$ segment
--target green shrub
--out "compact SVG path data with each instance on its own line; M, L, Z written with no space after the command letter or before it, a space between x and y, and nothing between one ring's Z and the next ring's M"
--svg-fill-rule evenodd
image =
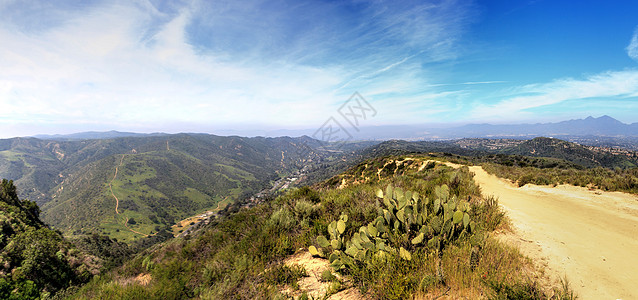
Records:
M493 294L491 298L496 300L515 299L544 299L545 297L537 282L519 282L512 284L506 282L502 280L488 280L487 285L493 290Z
M321 200L318 192L312 189L307 186L304 186L300 188L293 191L290 195L291 198L300 200L304 200L308 201L312 203L319 203Z
M264 276L266 280L266 282L270 284L281 285L283 284L292 286L294 289L298 289L298 280L303 277L308 277L307 273L304 267L299 265L285 266L287 265L280 264L267 271Z
M525 174L519 178L517 182L519 187L521 187L529 183L534 183L535 177L533 174Z
M297 217L301 220L302 220L315 217L316 213L316 210L313 203L307 200L303 199L299 200L297 200L294 207L294 211Z
M296 220L294 216L287 207L282 207L273 213L270 218L268 225L276 231L289 231L294 228L296 224Z

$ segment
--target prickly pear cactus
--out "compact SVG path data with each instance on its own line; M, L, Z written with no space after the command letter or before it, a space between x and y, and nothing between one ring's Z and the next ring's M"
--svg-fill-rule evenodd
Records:
M348 215L343 215L337 220L330 223L327 230L330 237L317 236L317 243L321 248L310 247L309 251L319 256L327 255L333 268L338 269L348 268L354 264L360 264L367 263L371 258L384 259L394 255L406 260L412 260L412 251L424 246L433 251L438 251L464 234L475 233L477 225L471 220L469 204L465 201L450 196L448 185L442 185L436 187L431 199L422 197L416 192L408 191L388 185L384 190L380 188L376 190L377 218L348 237L343 235L347 232L353 232L348 230ZM472 239L472 244L481 244L482 237Z

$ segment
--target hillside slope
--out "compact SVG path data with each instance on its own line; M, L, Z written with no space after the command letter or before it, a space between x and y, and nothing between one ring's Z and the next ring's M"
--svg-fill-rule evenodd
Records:
M433 298L444 295L474 299L517 297L536 299L558 298L566 294L547 285L534 265L515 250L490 237L490 233L502 225L503 217L495 200L482 198L468 168L455 169L432 161L427 156L377 158L363 162L344 173L311 188L295 189L271 202L267 202L211 222L200 230L183 238L178 238L148 250L113 272L95 279L76 294L73 299L115 298L170 299L265 299L312 296L319 298L341 295L340 291L359 290L346 293L372 299L405 299L415 297ZM333 264L320 274L309 274L315 269L298 258L309 256L308 251L323 265ZM316 295L300 280L309 276L325 285Z
M638 156L634 154L630 156L624 155L614 155L573 143L557 139L538 137L511 147L504 148L498 151L499 153L521 155L535 157L548 157L562 159L572 162L585 167L603 167L612 168L617 167L626 168L638 166Z
M413 142L397 140L387 141L371 147L362 151L363 155L368 158L386 155L402 155L412 153L429 153L438 152L482 158L492 154L497 154L556 159L555 163L567 165L571 164L586 168L598 167L615 168L630 168L638 166L638 153L631 151L610 152L603 148L584 146L574 143L552 138L539 137L529 140L497 139L465 139L446 141L423 141Z
M12 181L4 179L0 182L0 226L1 230L0 239L0 299L38 299L42 296L52 295L61 290L72 285L88 281L99 270L99 260L94 257L90 257L78 252L73 245L63 238L61 234L47 227L39 218L39 208L34 202L19 199Z
M223 201L227 204L255 193L268 186L270 182L320 163L323 159L338 154L322 153L317 142L307 138L258 138L224 137L201 134L181 134L176 135L71 141L48 141L20 138L0 141L0 176L14 177L22 197L35 200L43 207L43 220L69 233L98 232L122 239L130 239L153 234L170 226L177 220L212 207Z

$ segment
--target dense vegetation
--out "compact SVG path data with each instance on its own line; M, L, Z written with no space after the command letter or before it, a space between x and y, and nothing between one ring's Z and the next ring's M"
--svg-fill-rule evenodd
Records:
M530 183L541 185L547 185L568 184L576 186L595 188L607 191L619 191L638 194L638 168L626 169L622 169L618 168L614 169L600 168L583 169L569 168L556 168L520 167L495 164L486 164L482 167L488 172L496 175L500 177L509 179L515 182L520 186Z
M153 137L58 142L29 139L0 140L0 173L14 174L43 205L45 219L72 236L70 242L40 221L40 210L34 201L20 200L13 182L3 181L0 193L0 224L3 230L0 240L0 298L30 298L54 295L80 298L183 299L272 298L304 295L296 281L309 274L303 266L287 266L283 260L306 250L332 264L334 270L320 276L332 284L328 294L353 287L367 297L381 299L402 299L420 295L437 296L447 293L468 297L521 298L539 299L569 297L568 290L556 290L537 280L535 267L518 252L490 237L493 230L506 225L495 199L483 199L467 168L454 169L431 159L483 165L487 171L523 184L569 184L638 193L638 169L632 169L632 159L594 151L572 143L542 138L526 141L401 142L390 141L369 147L372 143L349 144L339 149L324 148L314 139L217 137L209 135L172 135ZM248 209L237 199L245 199L282 177L298 177L302 183L330 178L313 186L297 189ZM177 220L220 204L229 204L220 213L223 217L198 226L194 233L172 240L168 228ZM118 214L115 209L114 194L119 198ZM354 164L348 172L329 177ZM92 278L91 282L78 290L80 284Z
M463 145L463 148L455 149L445 142L415 142L393 141L385 142L376 147L372 147L364 151L377 154L395 154L418 153L441 150L447 152L437 155L463 163L482 164L485 170L500 177L509 179L515 182L520 186L530 183L542 185L559 184L568 184L585 187L597 188L607 191L620 191L638 194L638 164L635 153L628 155L616 155L592 150L580 145L552 138L536 138L528 141L477 139L460 140L452 142L458 145Z
M428 141L410 142L397 140L384 142L374 147L367 148L362 151L365 157L370 158L387 155L403 155L411 153L447 153L480 159L491 156L500 155L501 157L512 156L525 157L531 160L537 159L549 160L557 164L569 164L576 167L583 168L603 167L608 168L630 168L638 166L638 155L632 152L628 155L607 153L601 150L590 149L581 145L557 139L540 137L529 140L491 139L466 139L450 141Z
M147 235L161 235L171 231L169 227L177 221L204 211L226 206L251 196L263 189L279 178L299 175L302 182L318 182L364 160L387 155L440 152L468 156L480 161L501 160L500 164L549 168L565 168L618 167L625 169L636 165L636 156L614 155L556 139L538 138L527 141L510 140L466 139L454 141L422 142L388 141L377 145L373 142L348 143L337 148L306 137L296 138L258 138L224 137L201 134L170 135L88 140L49 141L30 138L0 139L0 177L14 178L23 198L35 200L42 208L42 219L66 233L80 236L94 233L127 242L139 239ZM120 200L117 214L114 196ZM617 185L607 182L604 186Z
M145 248L145 245L140 245L141 239L130 245L123 242L119 242L108 237L96 234L92 234L84 236L76 237L70 240L78 249L85 253L88 253L102 259L102 266L105 271L121 265L127 260L131 258L134 254Z
M35 202L19 199L13 182L3 179L0 185L0 226L2 230L0 237L0 299L37 299L53 295L57 292L70 286L88 281L100 268L100 260L94 257L88 256L77 250L72 244L65 240L59 232L49 229L39 218L39 209Z
M606 191L617 191L638 194L638 168L607 168L601 167L587 168L569 161L554 158L536 157L531 157L519 155L509 155L499 154L474 157L468 157L446 154L442 154L441 157L458 163L469 164L480 164L486 171L499 177L508 179L520 186L530 183L540 185L552 185L567 184L584 187L600 189Z
M446 229L427 228L421 241L413 241L420 234L409 233L405 239L399 236L410 231L390 232L387 239L388 253L383 259L356 260L320 277L335 283L332 293L352 286L368 297L380 299L401 299L420 294L439 295L449 291L472 298L489 296L500 297L516 296L538 299L548 298L546 287L530 279L535 267L516 251L490 237L489 233L503 224L503 215L494 199L483 199L467 168L455 169L423 158L388 157L366 161L345 173L311 188L295 189L274 200L249 209L243 209L226 218L214 221L193 235L175 239L147 250L111 273L95 278L72 298L83 299L106 298L161 299L201 298L206 299L247 299L285 297L284 287L300 288L295 281L307 274L303 266L286 266L282 260L297 252L326 245L319 236L329 236L335 229L349 240L361 232L359 228L379 219L378 190L393 186L394 190L413 191L432 215L421 220L428 224L435 218L441 218ZM448 218L453 201L463 212L460 222L454 214ZM441 243L428 242L441 233ZM474 227L463 220L466 212ZM404 195L388 201L398 204ZM438 198L440 213L433 212ZM399 255L393 255L390 247L399 250ZM392 213L400 219L399 208ZM409 259L400 252L409 251ZM342 221L344 226L334 224Z
M320 164L324 158L317 141L307 138L262 138L224 137L202 134L171 135L90 140L49 141L30 138L19 138L0 140L0 176L13 178L21 193L21 197L35 200L42 208L42 219L68 234L83 235L96 233L127 242L147 236L167 233L175 222L191 215L248 197L269 186L272 181L299 171L303 167ZM117 214L115 196L120 200ZM132 221L125 225L126 219Z
M617 167L624 168L629 168L638 166L638 158L635 156L615 155L604 152L591 150L583 146L574 143L552 138L539 137L522 143L515 146L506 148L499 151L502 154L514 154L535 157L547 157L565 160L581 166L590 168L595 167L602 167L613 168Z

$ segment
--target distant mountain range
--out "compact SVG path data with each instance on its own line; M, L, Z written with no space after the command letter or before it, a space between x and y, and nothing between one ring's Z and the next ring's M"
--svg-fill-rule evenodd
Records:
M36 135L32 137L44 140L79 140L86 139L84 140L97 139L107 139L111 138L132 137L157 136L164 136L168 134L164 133L147 133L121 132L113 130L109 131L103 132L94 131L84 132L62 135L63 134L47 135Z
M584 119L577 119L553 123L517 124L496 125L492 124L470 124L457 127L445 127L434 125L398 125L372 126L356 128L345 128L355 140L375 140L379 141L392 139L413 140L438 140L468 138L507 138L528 139L536 137L557 137L565 139L569 137L595 136L600 137L633 137L638 138L638 123L626 124L606 115L596 118L590 116ZM317 129L307 129L291 130L283 129L281 130L216 130L214 134L223 136L270 137L288 136L293 137L307 136L320 139L317 135ZM92 131L65 135L37 135L32 137L41 139L58 140L102 139L124 137L163 136L167 133L141 133L110 131L104 132L96 132Z
M572 166L580 168L605 167L610 168L632 168L638 166L638 152L623 150L613 151L608 148L601 148L590 146L585 146L554 138L538 137L530 140L508 139L464 139L444 141L416 141L412 142L400 140L387 141L362 150L362 157L369 158L390 155L403 155L411 153L446 153L471 157L479 157L499 155L504 156L520 156L556 159L567 163Z
M207 134L175 134L155 133L147 134L111 131L8 139L0 140L0 178L14 179L22 197L35 201L42 207L44 220L67 233L99 231L113 237L124 238L125 227L116 215L114 194L120 199L119 208L127 218L135 219L134 227L148 235L182 218L203 210L213 208L219 203L229 203L247 198L279 179L303 170L305 181L327 178L364 159L388 155L437 152L478 157L497 154L542 157L562 160L581 167L638 167L638 155L634 152L638 139L638 123L625 124L607 116L554 123L511 125L467 125L455 128L427 130L412 126L363 127L355 136L357 140L401 139L421 139L417 141L390 140L382 143L369 141L330 146L308 136L267 138L261 137L218 136ZM577 140L578 144L551 138L532 138L536 136L560 137L566 140ZM313 172L307 171L311 164Z
M549 136L585 136L589 135L598 136L638 136L638 123L628 124L623 123L607 115L598 118L588 117L585 119L580 119L551 123L508 125L474 124L443 130L443 135L450 137L526 137Z
M73 135L94 138L76 140L61 136L61 140L45 140L33 138L17 138L0 140L0 178L14 179L22 197L34 200L41 206L44 220L69 234L93 232L97 231L122 240L129 240L133 237L123 221L133 219L132 226L144 235L153 234L180 219L206 209L213 209L220 203L228 204L246 199L283 177L305 177L304 181L315 181L327 178L365 159L389 155L438 152L477 157L500 155L507 161L507 155L529 156L556 159L578 167L638 167L638 156L635 152L619 149L585 146L553 138L515 139L463 139L440 141L412 141L392 140L384 142L362 142L327 146L339 148L324 148L325 144L306 136L297 138L225 137L206 134L162 134L127 137L112 137L129 133L108 132ZM592 118L574 122L598 122L609 125L609 120ZM103 134L109 138L97 138Z
M528 139L536 137L558 137L564 139L571 137L596 136L601 137L638 137L638 123L626 124L606 115L598 118L590 117L553 123L519 124L496 125L492 124L472 124L456 127L438 127L431 125L412 125L364 127L354 134L356 139L386 140L391 139L416 140L444 140L464 138L507 138Z

